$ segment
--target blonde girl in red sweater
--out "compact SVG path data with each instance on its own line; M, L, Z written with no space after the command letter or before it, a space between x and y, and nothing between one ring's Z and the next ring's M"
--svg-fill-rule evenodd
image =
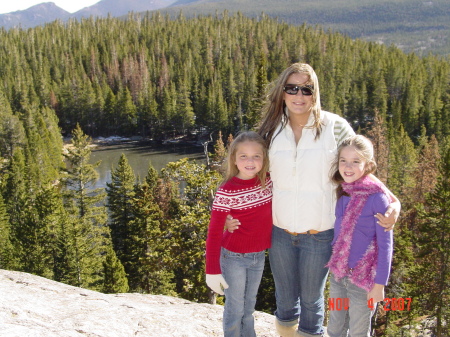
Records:
M227 159L227 171L224 181L216 193L212 208L211 216L206 244L206 283L214 291L219 294L225 295L225 304L223 318L224 337L255 337L253 312L256 302L256 298L264 267L266 249L270 248L272 225L272 183L267 172L269 165L267 149L263 138L255 132L243 132L236 137L229 147ZM233 233L224 230L224 224L228 214L240 220L240 230Z

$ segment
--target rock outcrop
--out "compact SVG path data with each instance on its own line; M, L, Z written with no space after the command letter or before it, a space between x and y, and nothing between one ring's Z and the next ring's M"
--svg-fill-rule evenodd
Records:
M159 295L149 295L129 293L123 294L105 294L67 285L29 274L14 271L0 270L0 336L5 337L79 337L104 337L153 336L164 337L173 336L180 337L223 336L222 327L223 306L215 305L194 303L183 299ZM274 316L256 311L254 318L258 337L270 337L277 336L274 329Z

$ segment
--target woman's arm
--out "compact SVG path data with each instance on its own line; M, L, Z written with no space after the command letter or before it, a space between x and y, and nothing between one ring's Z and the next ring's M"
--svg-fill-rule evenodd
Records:
M379 183L383 184L384 187L391 201L385 213L383 214L378 213L374 216L378 219L378 224L385 228L385 231L392 230L399 217L401 209L401 204L398 198L380 181L377 177L370 173L370 177L375 181Z
M239 228L240 224L240 222L238 219L234 219L229 213L226 218L225 225L226 230L227 230L231 233L232 233Z

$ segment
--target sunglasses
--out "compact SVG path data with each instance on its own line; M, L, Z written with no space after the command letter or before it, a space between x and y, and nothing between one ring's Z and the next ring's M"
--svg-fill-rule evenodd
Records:
M301 89L302 94L305 96L309 96L313 95L314 90L312 85L301 86L293 84L286 84L283 89L284 91L285 92L290 95L296 95Z

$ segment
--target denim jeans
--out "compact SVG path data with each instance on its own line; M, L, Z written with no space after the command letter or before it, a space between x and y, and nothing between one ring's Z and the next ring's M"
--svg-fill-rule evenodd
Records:
M325 267L331 256L331 243L334 233L333 228L316 234L307 234L291 235L275 225L272 232L272 246L269 250L269 256L270 264L275 283L277 309L274 313L280 324L288 326L293 325L299 320L298 332L300 336L319 336L323 335L324 303L324 289L329 269Z
M329 337L335 337L346 336L348 331L351 337L366 337L370 336L371 326L371 319L376 308L375 304L373 311L368 307L367 298L367 291L353 284L345 277L338 282L335 279L333 275L330 276L330 300L343 299L348 297L348 310L342 309L338 311L335 305L334 310L330 310L329 322L327 330Z
M224 337L256 337L254 326L254 319L253 315L255 308L257 292L261 281L265 262L265 251L244 254L232 252L222 247L220 260L222 275L230 287L224 290L225 296L225 304L223 318L223 323Z

